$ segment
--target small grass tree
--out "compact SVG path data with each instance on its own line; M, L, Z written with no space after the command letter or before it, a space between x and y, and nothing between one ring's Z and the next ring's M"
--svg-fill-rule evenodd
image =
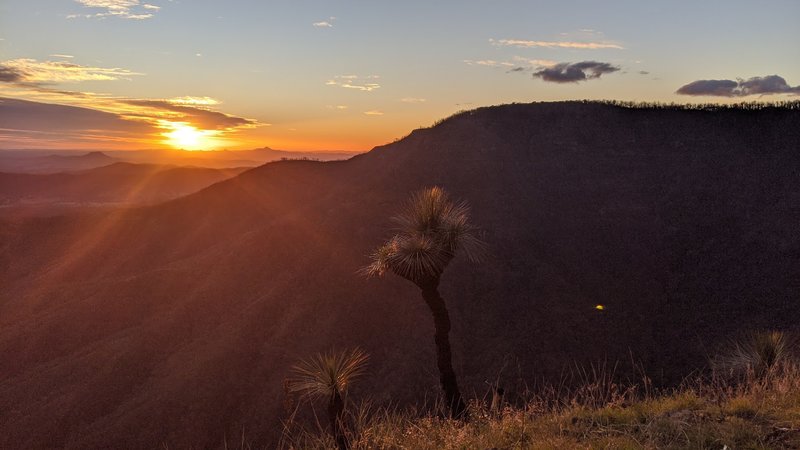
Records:
M321 353L301 361L291 369L294 375L288 382L289 391L301 394L301 396L311 399L321 398L327 400L327 409L331 434L339 450L346 450L351 448L344 416L347 390L351 383L363 373L369 356L360 349L354 349L350 351Z
M738 339L731 341L726 349L712 361L714 368L724 374L741 377L751 374L758 378L763 378L769 375L790 357L790 352L793 344L785 333L778 331L756 331L747 334Z
M453 367L449 334L451 323L446 305L438 290L442 273L460 250L472 261L478 261L483 252L484 245L476 236L476 230L469 221L469 209L465 202L454 203L441 187L431 187L413 194L405 208L394 220L398 226L396 234L372 253L372 263L362 270L368 276L382 276L387 272L391 272L412 282L421 290L422 297L432 313L435 329L435 341L437 353L437 364L448 410L451 418L468 419L468 412L460 391Z

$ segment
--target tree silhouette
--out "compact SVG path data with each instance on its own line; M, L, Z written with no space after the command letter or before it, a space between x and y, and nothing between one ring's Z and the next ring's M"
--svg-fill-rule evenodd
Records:
M346 391L352 381L363 373L368 355L359 349L355 349L349 352L340 352L320 353L293 366L294 377L289 380L288 387L290 392L296 392L306 397L328 399L328 413L332 435L339 450L346 450L350 448L350 443L344 418Z
M437 364L448 410L451 417L462 419L468 418L468 413L459 389L452 362L449 334L451 323L446 305L438 290L441 275L459 250L463 251L471 261L477 261L482 253L483 244L475 235L475 228L469 223L469 210L466 203L453 203L441 187L432 187L414 194L404 210L394 220L398 226L397 233L383 245L376 249L371 256L373 262L362 270L367 276L381 276L389 271L414 283L421 291L422 297L432 313L435 329L435 340L437 352Z

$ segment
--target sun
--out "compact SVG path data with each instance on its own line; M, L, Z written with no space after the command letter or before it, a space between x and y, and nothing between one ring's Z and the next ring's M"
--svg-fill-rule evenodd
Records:
M168 144L176 148L187 150L204 150L210 148L212 145L209 138L215 133L213 131L205 130L200 130L193 126L179 122L172 122L167 124L173 130L162 134L167 138Z

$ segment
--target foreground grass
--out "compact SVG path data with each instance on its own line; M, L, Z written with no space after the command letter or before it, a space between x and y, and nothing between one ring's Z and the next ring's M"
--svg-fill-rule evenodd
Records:
M621 388L604 376L567 394L556 393L552 390L532 396L519 406L508 406L492 412L485 402L474 402L472 420L466 424L412 411L398 412L372 408L366 403L351 409L352 449L551 449L555 448L622 449L656 448L681 449L755 449L800 448L800 368L792 365L782 367L762 378L749 377L741 382L723 381L719 379L696 380L670 392L651 394L645 385ZM313 429L288 422L281 447L289 449L320 449L335 448L332 441L320 427Z

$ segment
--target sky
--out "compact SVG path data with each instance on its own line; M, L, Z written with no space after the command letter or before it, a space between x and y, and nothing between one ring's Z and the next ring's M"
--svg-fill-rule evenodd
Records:
M289 150L364 150L393 141L461 110L504 103L588 99L682 102L780 101L800 99L800 1L563 1L465 0L461 1L149 0L0 0L0 149L43 148L102 149L182 148L192 150L271 148Z

